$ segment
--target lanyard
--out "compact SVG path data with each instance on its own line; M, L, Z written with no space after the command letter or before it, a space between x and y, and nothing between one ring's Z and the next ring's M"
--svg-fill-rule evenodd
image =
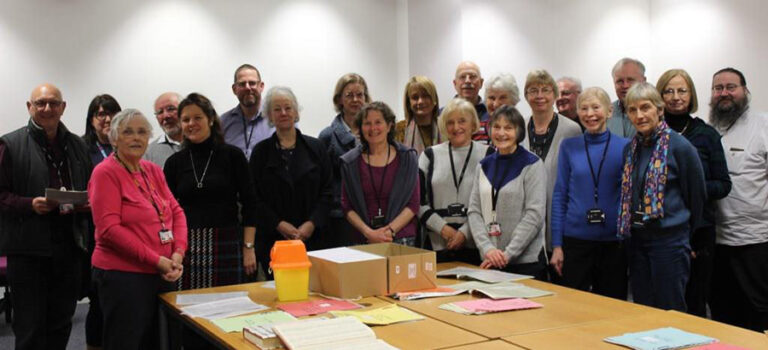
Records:
M495 214L499 192L502 186L501 182L508 177L512 167L508 162L503 173L503 177L499 179L498 173L500 162L497 157L495 164L494 175L492 185L492 210Z
M64 184L64 180L61 171L65 164L67 148L65 144L63 148L64 148L62 158L58 163L54 161L53 155L51 154L52 150L49 150L48 146L43 146L42 148L44 152L46 159L49 161L56 171L61 187L66 187L66 184ZM70 180L71 182L71 175Z
M164 216L153 195L156 191L154 187L148 178L142 167L139 164L139 170L146 185L148 189L148 192L145 196L150 202L155 210L160 222L163 230L167 229L164 223ZM118 157L117 153L114 153L115 157L128 173L136 186L142 194L144 194L144 190L139 182L135 178L126 164Z
M450 160L454 184L458 195L459 189L460 184L461 184L471 156L473 148L473 142L470 141L470 147L468 152L462 169L459 177L457 181L453 155L452 154L452 147L449 141L449 158Z
M251 126L250 131L251 132L246 132L247 128L247 124L245 116L243 114L243 134L246 152L250 151L250 145L252 138L253 129L255 128L255 123ZM257 116L253 119L258 118L258 113Z
M101 154L103 159L106 159L108 156L108 154L105 149L100 143L101 142L96 141L96 145Z
M391 146L387 145L387 156L384 168L380 182L380 187L377 189L373 175L372 168L370 162L371 162L370 157L370 148L368 154L368 167L369 173L371 180L371 184L373 188L378 207L378 215L382 215L381 214L380 192L383 191L384 183L389 162L390 152L390 147Z
M585 146L585 150L587 158L590 171L594 186L594 191L593 193L595 205L596 207L598 204L598 188L599 180L609 146L611 138L611 133L609 132L606 144L603 151L601 159L599 165L598 171L596 177L592 164L591 157L589 152L587 143L586 134L584 136Z
M633 188L638 185L640 185L638 193L638 211L644 211L643 206L645 194L645 186L647 179L647 173L650 167L646 167L644 174L640 174L640 170L638 167L640 163L639 158L639 150L636 150L635 160L633 166L634 179L633 184ZM643 147L639 145L638 147ZM642 178L642 182L640 181Z

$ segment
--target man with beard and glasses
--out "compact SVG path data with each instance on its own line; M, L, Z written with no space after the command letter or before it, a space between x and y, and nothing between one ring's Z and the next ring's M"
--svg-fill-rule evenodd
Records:
M728 196L718 202L718 220L716 224L716 241L710 306L713 319L757 331L768 330L768 203L768 122L768 116L749 109L750 94L744 76L740 71L729 67L720 70L713 75L710 121L721 134L728 168L732 183L732 189Z
M261 141L271 136L275 128L270 126L267 119L263 117L260 110L261 94L264 88L264 84L257 68L249 64L244 64L236 69L234 76L234 82L232 86L232 91L239 101L239 105L221 115L221 124L225 142L241 149L247 158L250 159L253 147Z
M178 114L178 106L181 99L179 94L175 92L167 92L160 95L155 101L153 110L158 122L164 133L149 145L144 155L144 159L148 160L158 165L162 168L169 157L181 149L182 134Z

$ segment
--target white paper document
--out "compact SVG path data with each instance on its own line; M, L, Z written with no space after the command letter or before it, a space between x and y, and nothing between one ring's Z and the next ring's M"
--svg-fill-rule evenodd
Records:
M46 188L45 193L45 198L49 200L53 200L61 204L67 204L80 205L88 203L88 196L87 191L65 191L52 188Z
M382 256L350 248L342 247L340 248L334 248L307 252L308 255L314 257L338 263L345 263L371 260L386 259Z
M234 298L238 297L247 296L249 292L243 291L239 292L210 293L190 294L181 294L177 295L176 302L177 305L189 305L198 304Z
M198 317L205 318L210 320L235 316L259 311L267 309L269 307L254 302L247 296L238 297L199 304L188 306L181 308L181 313L193 317Z
M465 277L490 283L494 283L510 281L516 281L534 278L531 276L511 273L495 270L460 267L450 269L441 271L436 274L438 277L447 276L456 276L457 278L461 278Z

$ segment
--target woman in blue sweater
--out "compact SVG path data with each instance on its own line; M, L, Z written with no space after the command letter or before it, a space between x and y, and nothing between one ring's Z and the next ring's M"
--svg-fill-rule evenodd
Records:
M616 234L616 227L621 189L621 175L623 167L623 150L628 140L607 130L606 123L612 112L612 106L608 94L598 86L584 90L577 100L577 110L580 122L587 130L583 135L565 139L560 146L557 177L552 198L552 232L553 252L550 263L562 278L562 283L567 286L619 299L627 299L627 260L623 242Z
M622 177L621 208L618 226L619 233L623 238L631 235L629 263L633 298L635 302L663 309L687 310L684 295L690 269L690 234L699 226L706 197L705 177L695 147L681 135L670 128L664 120L664 101L653 85L646 83L637 83L626 93L625 104L630 120L638 132L624 150L625 159Z

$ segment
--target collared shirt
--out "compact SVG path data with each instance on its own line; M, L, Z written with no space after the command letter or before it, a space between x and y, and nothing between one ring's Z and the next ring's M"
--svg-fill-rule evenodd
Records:
M246 158L250 160L252 150L254 146L263 140L269 138L275 130L273 126L270 126L266 117L264 117L260 111L252 120L246 120L239 105L220 116L225 142L242 150L245 154Z
M143 158L152 162L163 168L166 161L169 157L181 149L181 143L171 139L166 134L162 134L158 139L151 143L144 154Z
M613 133L622 137L631 139L634 135L636 131L634 126L629 119L620 100L617 100L612 103L613 111L611 117L607 122L607 128Z
M732 246L738 246L768 242L768 115L746 110L728 130L719 130L722 135L722 141L729 173L732 183L732 188L728 196L718 201L718 207L716 227L717 237L717 243Z

